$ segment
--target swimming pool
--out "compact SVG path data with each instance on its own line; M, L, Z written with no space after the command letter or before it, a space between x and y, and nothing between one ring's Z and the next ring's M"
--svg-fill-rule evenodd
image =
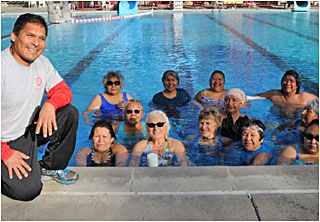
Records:
M286 70L294 69L303 75L302 90L313 93L318 95L319 89L319 23L319 11L313 11L306 13L300 13L268 11L232 11L212 12L205 12L156 12L152 15L122 20L76 24L68 23L50 26L46 49L43 54L48 57L71 88L74 96L72 102L78 109L80 113L84 111L91 100L96 94L103 91L101 83L102 77L108 70L120 70L124 76L125 82L124 91L130 93L132 97L141 100L147 114L150 109L148 104L154 94L164 89L161 80L163 72L168 69L175 69L180 75L180 87L185 88L192 97L200 90L208 87L208 78L213 70L220 69L226 74L226 88L241 88L248 96L271 89L279 89L281 77ZM175 138L182 139L187 134L198 132L196 127L190 130L191 126L197 126L197 117L200 111L192 107L184 107L180 109L179 117L170 117L172 127L170 135ZM268 100L253 101L250 107L242 108L241 112L264 122L278 123L285 121ZM84 124L84 120L81 116L77 138L76 151L91 144L88 138L91 127ZM2 36L9 34L16 16L2 16L2 31ZM3 50L10 45L10 38L1 40ZM271 133L267 134L264 144L276 148L268 139ZM73 157L68 165L74 166ZM101 13L96 15L101 18Z

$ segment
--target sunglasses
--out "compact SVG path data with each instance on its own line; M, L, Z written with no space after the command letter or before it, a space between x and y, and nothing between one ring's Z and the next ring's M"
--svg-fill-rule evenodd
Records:
M319 135L313 136L315 135L309 134L304 134L304 136L307 140L311 140L310 141L314 139L318 142L319 142Z
M114 85L118 86L122 83L119 81L113 81L115 82L111 81L107 81L106 85L110 86Z
M134 111L135 114L139 114L140 112L140 110L126 110L127 115L128 114L132 114Z
M154 128L155 126L159 127L163 127L165 123L166 122L160 122L156 123L147 123L147 126L150 128Z

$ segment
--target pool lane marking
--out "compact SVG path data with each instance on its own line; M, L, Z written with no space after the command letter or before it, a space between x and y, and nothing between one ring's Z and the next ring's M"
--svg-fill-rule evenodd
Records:
M1 40L2 40L11 36L11 34L7 34L9 35L1 36Z
M92 50L73 67L68 73L63 76L64 81L65 80L69 87L80 77L81 73L85 71L91 64L92 62L96 60L100 53L107 49L113 40L121 34L133 21L134 20L127 20L127 23L123 25L116 30Z
M148 15L153 14L153 10L152 10L149 12L141 13L130 15L115 16L103 17L92 18L84 19L72 19L71 22L72 24L81 23L104 21L118 20L121 19L130 19L135 17Z
M276 16L290 19L291 20L303 22L308 23L315 25L319 25L319 23L318 22L308 21L301 19L299 19L283 15L275 14L273 14L271 15Z
M260 46L254 42L250 39L246 37L242 34L238 32L234 29L221 21L209 15L206 16L225 28L233 34L239 38L243 41L250 47L261 54L265 57L267 58L279 68L283 71L287 71L288 69L288 65L282 60L279 57Z
M299 70L295 67L288 66L286 62L285 62L280 58L266 49L260 46L254 42L250 39L246 37L242 34L238 32L234 29L221 21L209 15L205 15L209 18L225 28L243 41L250 47L252 48L268 59L277 66L280 70L284 72L290 69ZM310 79L309 77L305 75L300 73L301 80L303 81L303 85L305 89L308 88L310 92L316 95L318 95L319 91L318 88L318 84L311 80Z
M282 30L296 35L300 37L305 38L314 42L319 42L319 39L317 38L311 37L311 36L299 33L293 30L288 29L274 24L270 23L266 21L255 18L251 16L245 15L246 14L242 15L242 16L252 20L257 21L266 25L272 26L273 27L278 28Z

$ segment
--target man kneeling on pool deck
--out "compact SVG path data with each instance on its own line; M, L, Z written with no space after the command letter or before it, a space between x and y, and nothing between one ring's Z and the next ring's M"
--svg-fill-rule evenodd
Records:
M44 20L41 16L30 14L23 14L16 21L11 37L12 45L1 53L2 60L1 73L1 169L1 191L4 195L17 200L30 201L39 195L42 189L41 177L52 178L61 183L67 184L74 183L78 178L78 174L66 168L75 148L76 135L79 115L77 109L71 105L72 92L47 58L41 55L45 47L48 28ZM46 151L41 161L37 161L37 147L48 143ZM40 105L44 90L48 98L40 110Z

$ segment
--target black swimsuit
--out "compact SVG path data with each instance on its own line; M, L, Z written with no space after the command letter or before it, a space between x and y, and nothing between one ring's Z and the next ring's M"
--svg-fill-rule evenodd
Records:
M237 120L233 126L233 120L231 115L229 114L227 114L227 118L226 118L222 121L221 136L230 138L235 141L237 141L241 139L242 128L243 128L246 123L250 121L249 117L247 116L242 117L240 116Z
M98 164L94 162L93 156L94 152L96 152L93 148L91 152L87 157L87 166L115 166L115 156L112 152L112 151L111 147L110 147L107 152L108 152L108 156L107 160L102 163Z

